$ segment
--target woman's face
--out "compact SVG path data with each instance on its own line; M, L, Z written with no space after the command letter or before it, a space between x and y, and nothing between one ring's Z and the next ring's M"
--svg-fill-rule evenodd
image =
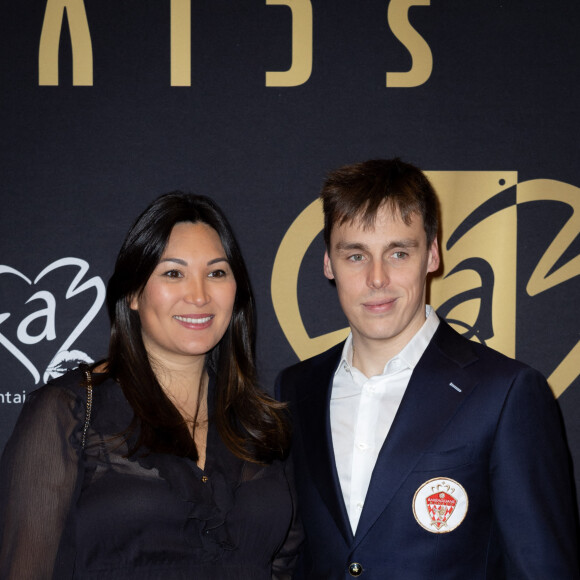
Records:
M192 357L203 357L221 340L231 320L236 291L236 283L219 236L213 228L203 223L182 222L174 226L165 249L158 264L148 280L141 294L132 298L130 307L139 313L144 344L149 356L162 363L185 363Z

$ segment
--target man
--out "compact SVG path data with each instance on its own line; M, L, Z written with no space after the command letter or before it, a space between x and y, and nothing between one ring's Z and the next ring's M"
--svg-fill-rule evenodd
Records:
M317 580L355 577L398 580L465 580L515 578L550 580L579 578L576 509L567 452L556 403L544 378L535 370L460 336L426 305L426 277L439 268L437 201L433 188L422 171L397 159L370 161L342 168L330 174L322 190L325 244L324 275L334 282L351 330L346 342L283 371L277 381L278 395L289 402L294 422L293 454L299 503L307 538L298 576Z

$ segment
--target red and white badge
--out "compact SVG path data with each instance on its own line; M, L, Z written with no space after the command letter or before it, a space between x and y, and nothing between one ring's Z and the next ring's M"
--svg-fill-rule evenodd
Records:
M413 513L416 520L423 528L432 533L445 533L450 532L459 526L467 514L468 504L468 497L464 488L456 480L441 478L435 478L423 483L415 493L412 504Z

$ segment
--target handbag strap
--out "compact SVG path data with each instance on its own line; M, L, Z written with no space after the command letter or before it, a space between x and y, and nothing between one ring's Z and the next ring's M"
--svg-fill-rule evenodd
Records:
M87 395L86 404L85 421L82 434L81 445L83 449L85 448L86 436L90 423L92 407L93 398L93 394L92 375L90 369L85 369L85 376Z

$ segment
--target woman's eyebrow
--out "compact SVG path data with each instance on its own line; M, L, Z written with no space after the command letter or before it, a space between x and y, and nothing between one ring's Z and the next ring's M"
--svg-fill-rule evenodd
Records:
M188 262L184 259L172 257L167 257L160 260L159 263L172 262L183 266L187 266ZM207 265L212 265L216 263L223 262L228 262L229 264L227 257L217 257L207 262Z
M168 257L160 260L159 263L169 262L173 262L178 264L180 265L187 266L187 262L185 260L178 258Z

